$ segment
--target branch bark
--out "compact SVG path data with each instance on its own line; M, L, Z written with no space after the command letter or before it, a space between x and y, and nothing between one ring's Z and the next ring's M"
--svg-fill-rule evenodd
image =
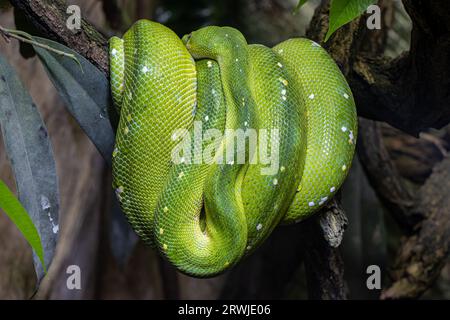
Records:
M338 202L334 200L324 208L321 212L304 223L304 233L303 237L306 245L304 257L309 299L314 300L344 300L348 298L348 291L344 276L344 263L339 247L347 222L344 211Z
M361 53L356 57L349 80L357 101L359 115L371 119L379 121L385 121L397 128L416 136L422 131L430 127L441 128L450 122L450 110L447 106L450 102L450 19L450 2L443 0L429 2L421 1L403 0L404 5L413 22L412 41L410 51L395 59Z
M11 0L12 5L16 8L23 11L31 23L45 36L69 47L76 51L85 57L107 75L109 74L109 67L107 49L107 40L90 24L83 19L81 29L75 32L73 32L67 28L66 23L69 16L66 14L67 4L61 0Z
M445 263L450 252L450 197L448 197L448 190L450 190L450 157L447 157L435 167L431 176L422 187L419 193L417 208L424 213L426 218L416 226L416 233L410 237L403 239L402 244L397 254L397 257L392 274L394 281L390 287L382 293L381 299L416 298L423 294L431 285L439 275Z

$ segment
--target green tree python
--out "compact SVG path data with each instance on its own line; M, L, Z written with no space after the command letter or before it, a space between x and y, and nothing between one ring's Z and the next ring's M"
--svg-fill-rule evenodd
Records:
M248 45L243 35L235 28L210 26L202 28L180 39L171 29L146 19L135 23L122 38L114 37L110 40L110 77L113 100L120 117L113 156L113 186L122 208L133 228L143 241L157 248L180 271L196 277L210 277L229 269L256 249L270 234L277 225L291 223L305 219L322 207L337 191L346 177L354 154L357 131L357 117L352 93L344 77L332 59L320 45L307 39L289 39L272 48L261 45Z

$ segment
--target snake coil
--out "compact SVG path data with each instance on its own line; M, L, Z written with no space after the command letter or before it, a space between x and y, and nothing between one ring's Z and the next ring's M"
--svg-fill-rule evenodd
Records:
M354 154L357 131L357 118L353 97L347 82L334 62L320 45L307 39L290 39L270 48L260 45L248 45L240 31L229 27L205 27L180 39L173 31L155 22L142 20L135 23L122 38L113 37L110 42L111 87L113 99L120 118L113 157L113 184L121 206L133 228L146 243L154 245L182 272L199 277L213 276L226 270L257 248L278 224L300 221L321 208L337 191L346 177Z

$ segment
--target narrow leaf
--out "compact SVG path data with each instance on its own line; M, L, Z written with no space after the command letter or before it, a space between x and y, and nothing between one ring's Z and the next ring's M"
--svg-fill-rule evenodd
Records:
M2 209L15 225L19 230L30 245L34 250L40 261L45 270L44 256L43 251L41 240L39 234L30 217L19 201L16 198L3 181L0 180L0 209Z
M293 13L296 14L298 13L300 9L308 0L299 0L299 1L297 5L294 9Z
M46 39L37 37L33 37L34 40L58 50L75 55L80 64L73 60L36 46L34 48L44 65L51 80L59 93L67 105L69 111L79 124L80 126L97 148L108 164L110 164L115 140L115 135L109 119L110 94L109 83L105 75L86 59L74 51L59 43Z
M16 182L19 199L31 218L39 233L42 243L45 264L48 269L54 255L59 227L58 220L59 200L56 170L53 154L47 130L35 105L13 69L1 55L0 58L0 123L7 153L11 162ZM35 255L34 259L38 280L42 279L44 272L39 257Z
M362 14L372 4L376 3L378 0L332 0L331 4L329 22L329 28L325 40L326 42L334 32L341 27L346 24L350 22Z

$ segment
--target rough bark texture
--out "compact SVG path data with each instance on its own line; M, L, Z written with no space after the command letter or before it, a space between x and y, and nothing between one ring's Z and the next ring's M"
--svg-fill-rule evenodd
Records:
M414 298L420 296L439 275L441 270L445 263L450 251L450 198L447 191L450 190L450 157L446 157L443 161L436 165L432 174L425 184L420 188L417 207L423 212L426 218L416 226L417 232L413 235L404 239L400 248L394 267L393 274L394 282L392 286L383 292L382 299Z
M101 70L108 75L108 69L107 42L106 38L102 35L89 23L83 20L81 30L73 32L66 27L66 22L68 18L67 9L67 5L65 1L57 0L29 0L27 1L15 0L10 1L17 9L22 10L36 28L43 34L49 38L74 49L92 62Z

